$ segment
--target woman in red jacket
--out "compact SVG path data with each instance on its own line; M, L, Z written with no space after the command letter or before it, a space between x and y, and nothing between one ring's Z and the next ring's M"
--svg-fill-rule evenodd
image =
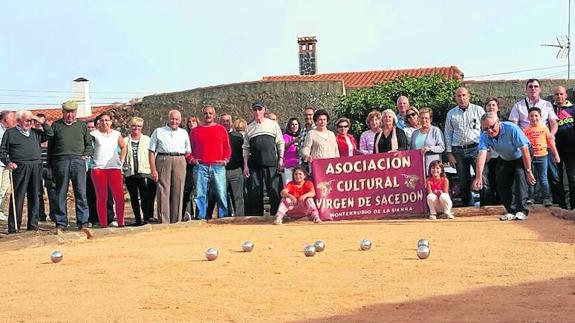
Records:
M336 121L337 129L337 135L336 140L338 145L339 153L340 157L345 156L361 155L361 152L357 148L357 144L355 139L352 135L348 133L350 128L351 123L348 118L341 118Z

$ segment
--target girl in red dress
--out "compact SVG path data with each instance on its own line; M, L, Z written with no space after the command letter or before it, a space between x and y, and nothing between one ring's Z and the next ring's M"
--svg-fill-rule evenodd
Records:
M427 203L430 210L429 218L434 220L437 219L437 212L444 213L448 219L453 219L454 216L451 210L452 208L452 202L448 192L449 192L449 181L445 174L442 162L438 160L436 160L430 163L428 172L430 175L426 181L427 197Z

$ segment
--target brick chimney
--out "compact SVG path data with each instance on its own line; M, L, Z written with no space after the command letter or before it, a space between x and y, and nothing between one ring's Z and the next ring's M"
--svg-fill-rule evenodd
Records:
M80 118L90 117L92 114L91 104L90 99L89 80L81 77L74 80L73 89L73 100L77 101L78 103L77 117Z
M316 46L317 40L315 36L308 37L298 37L297 41L299 46L299 63L300 75L315 75L317 72L317 67Z

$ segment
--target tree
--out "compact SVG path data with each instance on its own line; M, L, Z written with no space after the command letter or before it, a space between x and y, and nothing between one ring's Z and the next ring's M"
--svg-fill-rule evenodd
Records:
M448 79L440 75L429 75L418 78L414 77L401 77L388 82L377 84L370 88L364 88L352 91L348 94L340 98L339 104L336 108L337 115L348 117L352 122L351 133L358 135L367 128L365 121L368 114L373 110L381 111L389 108L396 111L395 102L399 96L404 95L408 97L412 106L419 108L428 107L433 110L433 123L443 129L447 112L456 104L454 100L454 91L462 85L461 80ZM478 100L472 95L472 102L478 102Z

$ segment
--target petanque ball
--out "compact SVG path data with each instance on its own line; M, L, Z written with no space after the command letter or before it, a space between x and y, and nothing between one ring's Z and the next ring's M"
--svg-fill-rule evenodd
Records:
M421 239L419 240L418 241L418 245L417 245L418 247L423 246L429 247L429 241L426 239Z
M324 250L326 246L325 242L321 240L319 240L314 243L315 250L316 252L320 252L324 251Z
M430 248L426 246L422 245L423 246L419 246L417 250L417 255L419 259L426 259L429 257L430 253Z
M369 250L370 250L372 245L371 241L367 239L364 239L360 241L360 250L364 251Z
M254 247L254 243L253 242L248 240L248 241L243 242L242 246L242 250L245 252L250 252L252 251Z
M311 257L315 255L316 251L316 249L314 245L306 245L304 249L304 253L306 257Z
M54 251L51 255L51 261L54 263L58 263L63 260L63 256L62 252L58 251Z
M207 260L209 261L213 261L217 259L218 255L218 250L215 248L208 248L205 254Z

